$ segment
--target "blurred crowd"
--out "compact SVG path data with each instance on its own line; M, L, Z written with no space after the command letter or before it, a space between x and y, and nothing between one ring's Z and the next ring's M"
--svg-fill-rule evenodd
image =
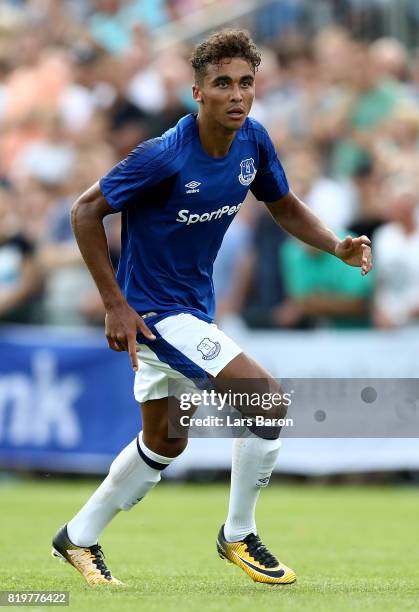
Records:
M214 269L219 319L234 315L253 328L372 327L389 329L419 322L419 218L418 214L419 122L419 50L382 33L368 40L333 19L339 7L353 17L359 0L322 0L317 4L327 10L309 37L300 20L307 19L304 0L276 0L259 9L254 20L245 21L261 47L263 61L257 76L257 97L251 114L268 128L293 189L338 235L365 234L372 239L375 262L373 273L365 277L334 258L292 240L274 225L263 204L248 199L226 236ZM76 198L144 139L160 135L186 113L197 111L190 92L192 77L189 58L195 40L184 39L170 45L160 44L168 25L181 22L195 12L237 9L239 0L66 0L9 0L0 5L0 322L66 325L103 325L104 312L101 301L81 258L71 230L69 212ZM105 218L112 263L117 266L119 249L119 214ZM374 12L383 0L364 1Z

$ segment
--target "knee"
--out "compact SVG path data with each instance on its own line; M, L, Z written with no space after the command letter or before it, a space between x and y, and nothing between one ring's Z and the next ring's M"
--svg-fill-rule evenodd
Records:
M284 420L287 415L288 410L288 406L282 403L280 405L276 406L272 406L272 407L269 411L269 415L268 413L269 418L272 418L278 420Z
M266 381L268 385L268 390L259 395L261 400L258 412L263 418L261 425L255 424L248 429L262 439L273 441L278 440L281 432L282 426L287 415L288 405L287 397L282 388L276 380L272 379Z
M287 414L289 403L288 397L286 393L284 395L284 390L281 386L276 380L272 379L270 382L270 386L269 391L267 395L267 416L272 419L281 420L285 418Z

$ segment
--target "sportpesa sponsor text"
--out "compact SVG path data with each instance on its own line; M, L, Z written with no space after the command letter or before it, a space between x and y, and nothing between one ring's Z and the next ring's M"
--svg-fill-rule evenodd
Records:
M238 212L242 206L243 202L242 202L237 205L231 205L233 206L226 205L221 207L216 210L209 212L205 212L201 214L194 213L190 213L189 209L183 209L178 211L178 215L176 221L180 223L186 223L186 225L194 224L194 223L211 221L215 219L219 219L226 214L230 216Z

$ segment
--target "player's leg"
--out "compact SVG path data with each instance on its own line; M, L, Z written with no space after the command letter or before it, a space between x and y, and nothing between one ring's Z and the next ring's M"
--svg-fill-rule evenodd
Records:
M180 455L185 449L187 445L188 427L182 427L182 437L178 438L169 437L168 433L169 429L169 402L171 411L175 410L175 404L179 404L175 397L158 400L153 400L145 402L141 405L142 421L142 426L141 447L164 457L168 460L173 459Z
M281 445L279 438L279 430L273 432L272 439L265 439L256 435L245 437L235 438L233 446L233 462L230 501L228 515L224 529L227 540L232 541L240 540L251 532L256 533L255 514L256 503L261 489L267 485L276 462ZM280 392L279 386L266 370L245 354L241 353L230 362L217 376L215 380L218 387L224 390L228 389L231 381L235 384L234 389L239 385L241 391L249 395L263 392L256 388L259 381L264 385L269 385L271 392Z
M221 391L228 391L230 380L239 380L242 387L246 383L248 394L269 389L272 393L280 391L277 383L268 372L247 356L243 352L234 342L215 325L202 320L188 313L182 313L164 319L156 323L152 330L159 339L152 343L153 351L171 367L187 375L191 375L201 379L203 375L211 377ZM267 484L278 454L280 444L277 430L273 439L265 439L255 436L235 442L231 504L227 525L228 538L237 539L255 530L254 518L255 506L261 485Z
M97 542L99 535L115 516L122 510L130 510L160 481L161 473L186 447L187 438L177 439L169 439L167 435L168 427L168 397L146 402L142 405L143 430L112 462L108 475L82 508L70 522L58 531L53 541L53 555L61 557L73 565L84 577L91 586L103 584L122 584L113 577L104 562L101 549Z
M218 536L217 547L221 556L238 565L255 581L278 584L286 584L294 582L296 577L293 571L278 561L261 542L257 534L255 519L256 505L261 489L267 486L280 449L279 429L271 431L262 429L259 435L251 434L247 437L234 439L231 479L231 485L228 514L227 519ZM229 386L229 381L240 381L240 390L248 394L259 393L266 388L272 393L281 393L281 389L277 382L260 366L242 352L230 362L215 378L215 384L225 391ZM269 418L284 418L286 410L280 406L274 413L269 414Z
M96 491L79 512L68 524L68 534L72 542L79 546L89 546L97 542L99 535L116 514L122 510L129 510L135 505L160 481L161 473L186 447L186 439L167 439L167 413L168 397L144 402L141 408L143 428L136 438L121 451L111 464L108 475Z
M118 583L106 568L97 540L101 532L121 510L129 510L139 501L160 481L161 473L185 448L187 440L187 430L181 432L182 439L169 439L167 435L168 427L168 378L182 375L175 371L146 346L140 345L139 360L140 368L135 377L134 394L142 408L143 431L112 461L108 475L91 497L73 519L58 531L53 541L53 552L68 561L81 572L89 584L101 584Z

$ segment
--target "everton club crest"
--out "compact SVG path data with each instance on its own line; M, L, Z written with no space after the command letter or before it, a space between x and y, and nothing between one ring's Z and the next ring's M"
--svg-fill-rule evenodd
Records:
M220 348L220 343L216 341L212 341L212 340L208 338L204 338L199 344L197 348L202 354L202 358L205 360L210 360L216 357L220 352L221 346Z
M240 161L240 173L238 177L241 184L247 186L253 181L256 175L256 170L254 166L254 158L251 158Z

